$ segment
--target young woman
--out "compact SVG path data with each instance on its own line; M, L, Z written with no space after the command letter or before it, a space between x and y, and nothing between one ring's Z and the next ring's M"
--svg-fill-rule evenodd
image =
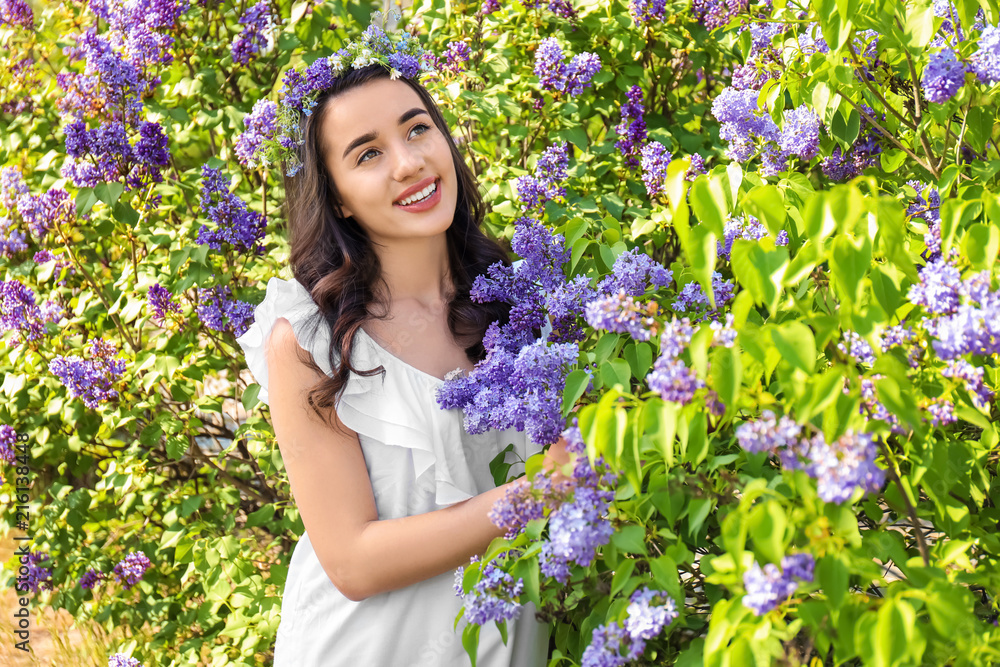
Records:
M449 373L466 373L484 356L483 335L491 321L508 319L507 305L476 303L468 296L473 279L495 262L511 263L504 249L480 230L483 207L476 180L462 158L433 99L420 84L377 64L348 70L319 92L310 113L302 118L301 168L285 180L293 280L271 279L251 329L238 340L267 403L294 497L306 530L294 550L286 585L275 651L275 667L410 666L446 667L470 664L454 621L463 604L454 587L454 572L502 533L487 516L510 484L494 487L488 462L511 442L522 460L542 449L514 429L471 435L463 429L461 411L439 409L434 394ZM492 621L481 627L477 664L484 667L545 665L548 627L534 619L534 606L527 602L518 618L509 622L506 646ZM562 440L546 453L546 468L568 461Z

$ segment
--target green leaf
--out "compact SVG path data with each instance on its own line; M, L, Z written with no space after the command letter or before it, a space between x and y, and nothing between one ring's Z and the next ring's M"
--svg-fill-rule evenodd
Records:
M766 306L770 311L774 311L781 295L783 278L788 265L789 254L786 248L780 247L765 252L756 241L736 239L733 244L731 252L731 263L734 274L739 283L748 289L757 304Z
M833 554L829 554L819 559L816 565L816 573L818 582L834 609L840 609L844 602L848 593L849 571L840 556Z
M636 559L624 559L620 561L612 579L611 586L610 595L615 596L623 589L628 582L635 568L636 563Z
M636 525L626 525L613 533L611 539L613 543L621 552L645 555L647 553L644 541L645 539L645 527Z
M632 374L637 380L642 380L648 372L652 364L652 348L647 342L633 342L626 346L623 351L623 355L631 368Z
M690 191L690 204L696 216L700 222L715 233L718 238L722 238L724 234L724 220L727 214L719 208L709 189L709 182L706 176L699 176L692 184Z
M481 626L470 623L465 626L462 635L462 641L463 647L470 658L471 663L471 667L476 667L480 628Z
M81 216L87 214L97 202L98 199L92 188L80 188L75 199L76 209L77 216Z
M111 183L99 183L94 187L93 192L97 199L103 202L109 207L113 207L124 191L124 186L116 182Z
M726 406L727 413L732 413L736 405L736 401L742 381L742 362L738 347L717 347L711 355L711 364L713 380L713 386L723 404Z
M577 369L570 372L567 377L566 384L563 396L562 410L563 414L568 414L572 409L576 402L585 392L590 382L590 377L586 371L582 369Z
M779 563L784 554L784 538L789 523L784 510L777 501L766 501L754 506L749 515L749 534L753 538L756 551L762 555L768 562Z
M617 383L621 384L624 391L629 391L631 386L631 370L627 362L624 359L616 358L605 362L601 365L600 369L602 381L605 387L609 387Z
M784 202L780 192L776 186L768 184L752 188L743 203L747 211L758 218L767 228L770 234L775 237L784 229L786 218Z
M856 239L845 234L840 236L835 240L830 259L831 271L835 286L839 287L838 293L843 299L853 303L860 303L862 281L870 269L872 253L870 239L866 236Z
M783 359L795 368L802 370L807 373L812 373L815 365L816 357L816 346L814 334L807 326L799 322L792 321L771 328L771 335L775 346L781 354Z
M1000 249L1000 228L993 224L976 223L969 227L962 240L961 252L963 256L967 257L974 268L979 269L989 269L993 267Z

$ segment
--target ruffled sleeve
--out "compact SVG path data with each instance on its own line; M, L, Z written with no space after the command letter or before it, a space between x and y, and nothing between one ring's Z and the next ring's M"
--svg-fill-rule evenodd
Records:
M318 307L306 288L296 280L288 280L272 277L267 284L265 298L255 309L253 323L245 333L236 339L243 350L248 368L261 388L257 398L269 405L268 382L268 372L266 358L266 342L278 318L284 317L290 322L299 345L313 354L313 358L326 374L332 372L326 354L317 354L324 332ZM326 350L328 350L330 337L326 332Z

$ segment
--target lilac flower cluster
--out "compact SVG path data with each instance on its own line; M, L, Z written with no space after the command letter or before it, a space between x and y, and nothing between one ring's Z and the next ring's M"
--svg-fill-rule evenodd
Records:
M637 24L647 24L664 19L666 11L666 0L632 0L630 7L630 12L634 18Z
M816 114L804 104L794 109L785 111L782 129L778 139L778 144L782 151L789 154L793 154L804 160L809 160L816 156L819 146L820 120Z
M621 290L632 296L642 296L646 291L648 287L659 288L669 286L673 278L673 272L654 260L639 248L628 249L617 257L610 273L603 278L597 285L598 291L607 296L615 294Z
M49 555L42 552L29 552L28 557L21 556L21 565L28 571L20 570L17 577L17 589L25 589L37 593L41 590L53 590L51 578L53 569L44 567L41 565L50 559Z
M851 430L833 443L827 443L820 433L809 439L800 436L802 428L787 416L777 420L772 412L764 411L759 421L741 425L735 432L741 447L750 452L766 452L772 456L777 455L785 468L803 470L817 481L818 496L826 502L840 503L849 499L857 488L869 493L880 489L885 480L885 472L875 464L877 449L870 434L856 434Z
M685 175L685 180L692 181L700 175L708 173L705 166L704 158L699 153L694 153L690 155L690 165Z
M628 615L623 624L614 622L601 625L594 629L590 644L586 648L582 657L581 667L620 667L642 655L647 641L656 637L679 616L675 601L664 591L641 587L632 593L627 611Z
M753 241L761 239L768 235L768 229L754 216L745 214L738 216L729 216L724 225L724 236L722 240L717 241L717 253L719 257L728 260L730 259L733 242L738 238Z
M929 102L940 104L945 102L954 97L964 83L967 66L956 59L955 52L947 48L930 56L928 65L924 71L921 83L924 96Z
M934 0L932 4L934 15L943 18L939 31L928 45L933 48L950 47L954 48L958 46L959 42L964 41L966 37L958 15L958 10L954 3L949 0ZM981 7L980 8L971 27L971 32L980 31L985 27L985 15Z
M16 431L12 426L4 424L0 424L0 462L8 463L13 463L16 455L15 447L18 435Z
M488 516L495 526L506 530L505 539L513 539L524 530L529 521L545 517L545 509L557 507L572 491L573 483L569 479L554 483L551 476L544 471L536 473L532 481L523 478L506 490L504 497L493 505Z
M796 591L800 582L811 583L814 579L815 560L812 555L807 553L800 553L787 556L782 559L780 568L771 562L762 567L756 562L745 572L743 581L746 592L743 598L743 604L754 611L755 615L760 616L774 609Z
M862 115L858 137L855 142L845 154L838 145L834 148L831 154L822 161L821 166L823 172L831 181L840 181L856 177L862 173L864 169L874 165L878 155L883 151L879 141L880 134ZM866 105L862 104L860 106L867 116L876 120L874 110ZM883 113L880 119L885 118Z
M273 30L273 21L269 9L269 2L261 1L248 8L240 18L239 23L245 27L234 39L231 46L231 54L234 62L246 66L252 59L265 54L269 51L268 44L274 37L269 37Z
M569 63L564 62L565 57L562 48L553 36L542 41L535 53L534 73L539 77L539 85L544 89L566 93L570 97L577 96L590 85L591 80L601 67L600 59L596 54L587 52L573 56Z
M857 333L853 331L848 331L844 333L843 340L837 346L840 351L854 359L856 363L871 365L875 364L875 355L869 343Z
M199 289L199 304L196 309L199 319L209 328L216 331L233 333L234 337L239 337L248 329L253 317L254 306L250 303L232 298L231 288L227 285Z
M471 50L467 43L459 41L454 41L449 44L445 52L445 63L443 68L454 73L458 73L466 69L466 64L469 60L471 56Z
M712 345L730 348L734 347L738 332L733 326L735 318L732 313L727 313L726 318L724 322L714 321L710 322L710 328L713 332Z
M994 392L985 384L983 367L976 367L964 359L952 359L947 362L946 366L941 372L942 376L957 380L962 381L974 404L977 408L984 409L988 407L994 396Z
M690 313L695 321L701 321L709 317L714 317L723 305L733 298L735 285L732 281L725 280L720 272L714 272L712 280L713 295L716 305L715 309L710 308L709 301L699 282L693 281L684 285L672 305L675 311L681 313Z
M243 121L247 129L237 138L234 150L238 160L241 164L249 168L256 168L262 165L266 165L266 157L262 149L267 141L274 136L276 129L276 118L277 104L262 97L255 103L251 113L246 116Z
M516 179L517 195L525 211L544 206L545 202L565 196L565 189L558 184L566 178L569 158L569 148L567 142L560 142L547 148L537 161L535 169L532 175L521 176Z
M646 140L647 136L646 124L644 118L643 94L640 86L634 84L627 93L627 101L621 107L621 120L615 131L619 138L615 144L616 149L624 156L624 163L628 166L633 168L639 166L639 157L640 148Z
M971 68L981 82L986 85L992 85L1000 81L1000 27L994 26L987 26L982 32L978 40L979 50L971 56Z
M91 359L83 359L77 356L57 356L49 365L49 370L60 379L74 398L81 398L88 408L95 409L101 403L118 397L118 392L113 385L118 382L126 367L126 361L116 357L117 349L114 343L96 337L91 341L90 352Z
M648 196L653 197L662 192L666 176L667 168L672 158L671 152L662 144L656 141L651 141L641 149L641 161L642 177Z
M180 306L173 301L171 292L158 283L150 286L147 296L148 305L153 309L153 320L162 321L165 317L167 312L180 312Z
M945 399L938 398L931 401L926 405L925 410L930 417L929 420L933 426L944 426L956 422L957 420L954 403Z
M62 168L62 174L73 181L78 187L92 187L102 182L119 182L124 177L126 185L131 188L139 188L152 183L159 183L163 181L161 170L169 164L168 139L159 123L144 121L137 122L134 144L130 139L127 125L118 121L112 121L89 130L85 121L80 120L65 126L66 152L69 158Z
M660 354L646 378L649 389L658 393L664 401L674 402L684 405L691 402L697 390L703 388L706 384L679 358L690 342L694 330L688 318L664 323L664 329L660 336Z
M107 578L105 574L96 568L90 568L80 577L79 584L84 590L91 590L101 581Z
M619 333L628 333L635 341L648 341L656 332L658 325L655 316L657 305L654 301L644 305L636 302L634 298L621 289L618 293L596 299L588 303L585 308L584 316L588 324L595 329Z
M143 667L137 659L126 655L122 653L115 653L109 660L108 667Z
M207 164L202 166L201 204L210 220L215 224L215 229L210 229L205 224L200 227L197 240L199 244L208 244L212 249L221 250L223 242L232 245L237 252L263 255L266 251L262 240L266 230L266 220L262 214L250 211L245 203L236 195L229 191L230 177L222 174L220 170L211 168Z
M0 203L9 210L14 209L18 200L23 196L28 195L30 191L23 179L20 169L15 166L5 166L0 168Z
M40 195L22 195L17 201L17 211L30 233L38 241L42 241L52 228L71 223L75 220L75 207L69 193L60 188L52 188Z
M692 11L697 19L705 28L712 30L727 25L733 17L747 8L750 0L693 0Z
M145 553L138 551L127 554L124 559L114 566L113 572L125 590L129 590L143 577L145 573L152 565Z
M30 28L33 26L34 17L33 11L28 3L23 0L0 0L0 25L8 25L13 27Z
M39 339L46 333L45 324L49 322L58 323L65 315L64 309L53 301L47 301L41 306L37 305L34 292L15 278L8 281L0 281L0 331L12 330L17 332L11 343L12 348L17 347L23 342Z
M922 219L928 223L928 231L924 236L926 250L922 257L930 262L941 258L940 197L937 187L914 180L910 180L905 184L915 190L916 195L907 207L907 215Z
M483 625L491 621L501 622L518 617L522 608L521 604L515 601L523 590L523 580L519 579L515 582L512 576L501 569L497 564L498 556L482 566L479 580L469 593L464 593L461 583L464 568L456 569L455 586L456 594L463 599L464 617L469 624ZM474 556L472 562L476 562L479 558Z

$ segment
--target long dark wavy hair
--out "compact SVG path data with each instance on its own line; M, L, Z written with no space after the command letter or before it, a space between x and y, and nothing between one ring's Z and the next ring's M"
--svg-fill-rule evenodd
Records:
M349 90L391 75L383 66L375 64L345 73L319 95L312 113L302 119L303 145L300 150L301 168L294 177L284 176L286 214L289 223L290 263L295 279L307 288L331 331L329 362L332 372L309 391L308 401L318 415L332 427L331 408L349 380L350 373L368 376L386 372L383 366L359 370L352 365L350 351L359 328L368 320L388 317L388 284L383 280L381 264L368 235L353 217L343 217L337 188L324 163L320 129L332 99ZM451 133L437 105L425 88L413 80L398 78L418 94L438 129L448 138L458 182L457 204L453 221L446 233L450 271L454 289L448 304L448 323L451 333L472 361L482 361L486 352L482 342L487 327L494 321L508 322L510 305L502 302L476 303L470 297L471 282L495 263L511 264L507 249L482 231L484 205L477 181L451 137ZM323 373L311 357L301 360L316 371Z

